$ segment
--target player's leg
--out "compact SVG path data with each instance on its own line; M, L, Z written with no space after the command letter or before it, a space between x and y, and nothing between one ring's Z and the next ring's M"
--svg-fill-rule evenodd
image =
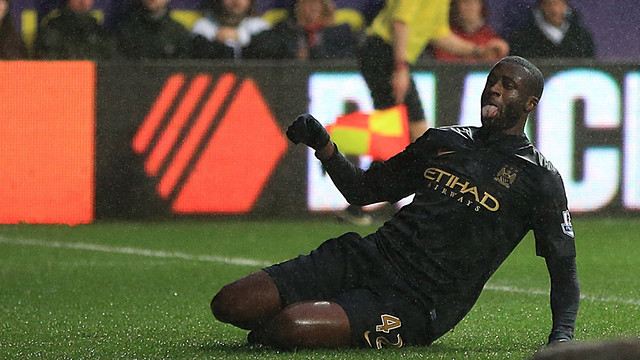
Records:
M343 347L351 344L349 320L341 306L331 300L339 294L363 285L370 277L377 278L386 273L378 262L383 259L373 238L362 238L356 233L348 233L336 238L328 240L308 255L302 255L294 259L268 267L224 287L216 296L212 302L213 313L219 320L230 323L242 328L258 330L250 333L249 340L284 348L299 347Z
M282 349L305 348L343 348L351 345L351 330L349 320L345 312L338 303L326 301L308 301L293 304L282 310L262 328L252 331L249 337L250 341Z
M287 306L262 328L252 331L248 339L253 342L284 349L303 348L309 349L320 348L370 347L380 349L384 347L401 347L405 345L429 345L434 339L430 329L430 324L435 313L426 309L417 299L398 292L398 288L393 289L389 286L383 290L355 289L341 293L334 301L302 302Z
M358 54L359 68L370 92L375 109L385 109L396 105L396 101L393 95L393 89L391 85L391 78L393 73L394 67L393 48L383 40L378 37L367 37Z
M215 317L220 321L231 324L244 329L254 329L259 327L278 313L281 309L280 296L277 288L271 277L265 271L260 270L225 286L216 294L211 303L211 309Z
M360 252L361 237L355 233L348 233L337 238L326 241L317 249L306 255L260 270L225 286L216 294L211 303L212 312L217 319L244 329L255 329L263 325L282 309L288 305L311 300L324 300L332 298L344 288L351 285L343 283L345 279L355 279L345 275L349 261L353 261Z
M358 233L346 233L339 237L328 240L308 255L302 255L296 258L264 269L266 274L273 280L279 292L282 310L261 328L253 331L249 335L248 340L281 348L304 347L341 347L350 345L350 329L348 319L341 307L331 300L339 294L362 284L365 277L369 277L368 265L373 253L377 253L377 245L370 239L363 239Z
M401 347L407 345L429 345L434 339L430 330L432 319L435 313L430 306L426 306L419 295L412 290L405 281L394 274L381 275L371 283L372 289L355 289L341 294L334 299L344 310L350 321L353 347L369 347L379 349L386 347Z
M407 108L407 112L409 123L409 130L411 142L415 141L416 139L424 134L428 128L425 118L423 106L416 87L415 83L412 79L404 101Z

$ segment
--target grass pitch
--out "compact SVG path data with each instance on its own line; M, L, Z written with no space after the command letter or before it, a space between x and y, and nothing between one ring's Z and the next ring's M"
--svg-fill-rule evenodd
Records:
M182 221L147 223L101 223L76 227L21 225L0 227L0 359L376 359L393 358L456 359L526 359L543 347L551 325L548 297L549 281L543 259L536 257L531 233L496 273L471 312L456 328L429 347L411 347L379 351L364 349L353 350L280 352L246 344L246 332L215 321L209 311L209 300L223 285L271 263L282 261L313 249L326 239L356 229L363 235L375 230L320 220L293 222L225 221ZM577 218L574 222L577 236L578 266L583 298L576 328L576 341L586 342L617 338L632 338L640 336L640 250L639 243L640 223L637 219Z

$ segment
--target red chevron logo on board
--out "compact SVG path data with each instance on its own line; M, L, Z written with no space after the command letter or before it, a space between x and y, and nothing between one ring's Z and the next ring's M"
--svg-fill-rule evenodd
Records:
M251 210L287 148L287 141L261 92L255 82L251 78L241 79L230 73L222 74L215 82L211 74L199 74L189 79L183 72L169 76L133 139L132 146L134 152L145 157L144 169L147 175L157 180L156 191L161 198L170 201L173 212L185 214L192 213L245 213Z

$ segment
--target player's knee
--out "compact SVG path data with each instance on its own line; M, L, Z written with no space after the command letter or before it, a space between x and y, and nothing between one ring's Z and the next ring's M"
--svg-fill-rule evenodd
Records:
M260 271L247 276L223 287L213 298L211 304L211 309L213 314L219 321L232 324L245 329L253 329L261 325L277 313L280 309L280 300L279 293L275 285L268 275L264 272Z
M331 317L319 317L307 313L309 306L304 305L300 307L294 305L280 312L269 324L268 329L273 340L275 346L285 349L304 348L337 348L350 346L351 336L348 324Z
M301 323L292 313L285 310L279 313L270 324L269 331L275 346L283 349L306 348L310 347L307 340L309 329L303 325Z
M211 310L215 318L222 322L228 323L232 323L237 320L240 316L241 311L239 299L233 288L233 283L222 288L213 298L210 305Z

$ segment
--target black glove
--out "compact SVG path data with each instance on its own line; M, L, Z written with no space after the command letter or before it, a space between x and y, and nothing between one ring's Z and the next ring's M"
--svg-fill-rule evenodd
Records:
M322 125L310 114L302 114L288 127L286 134L287 136L294 144L303 143L317 151L327 145L330 140L330 136Z
M563 343L571 341L573 337L571 334L567 334L561 331L552 331L552 332L549 336L548 342L547 346L552 346Z

